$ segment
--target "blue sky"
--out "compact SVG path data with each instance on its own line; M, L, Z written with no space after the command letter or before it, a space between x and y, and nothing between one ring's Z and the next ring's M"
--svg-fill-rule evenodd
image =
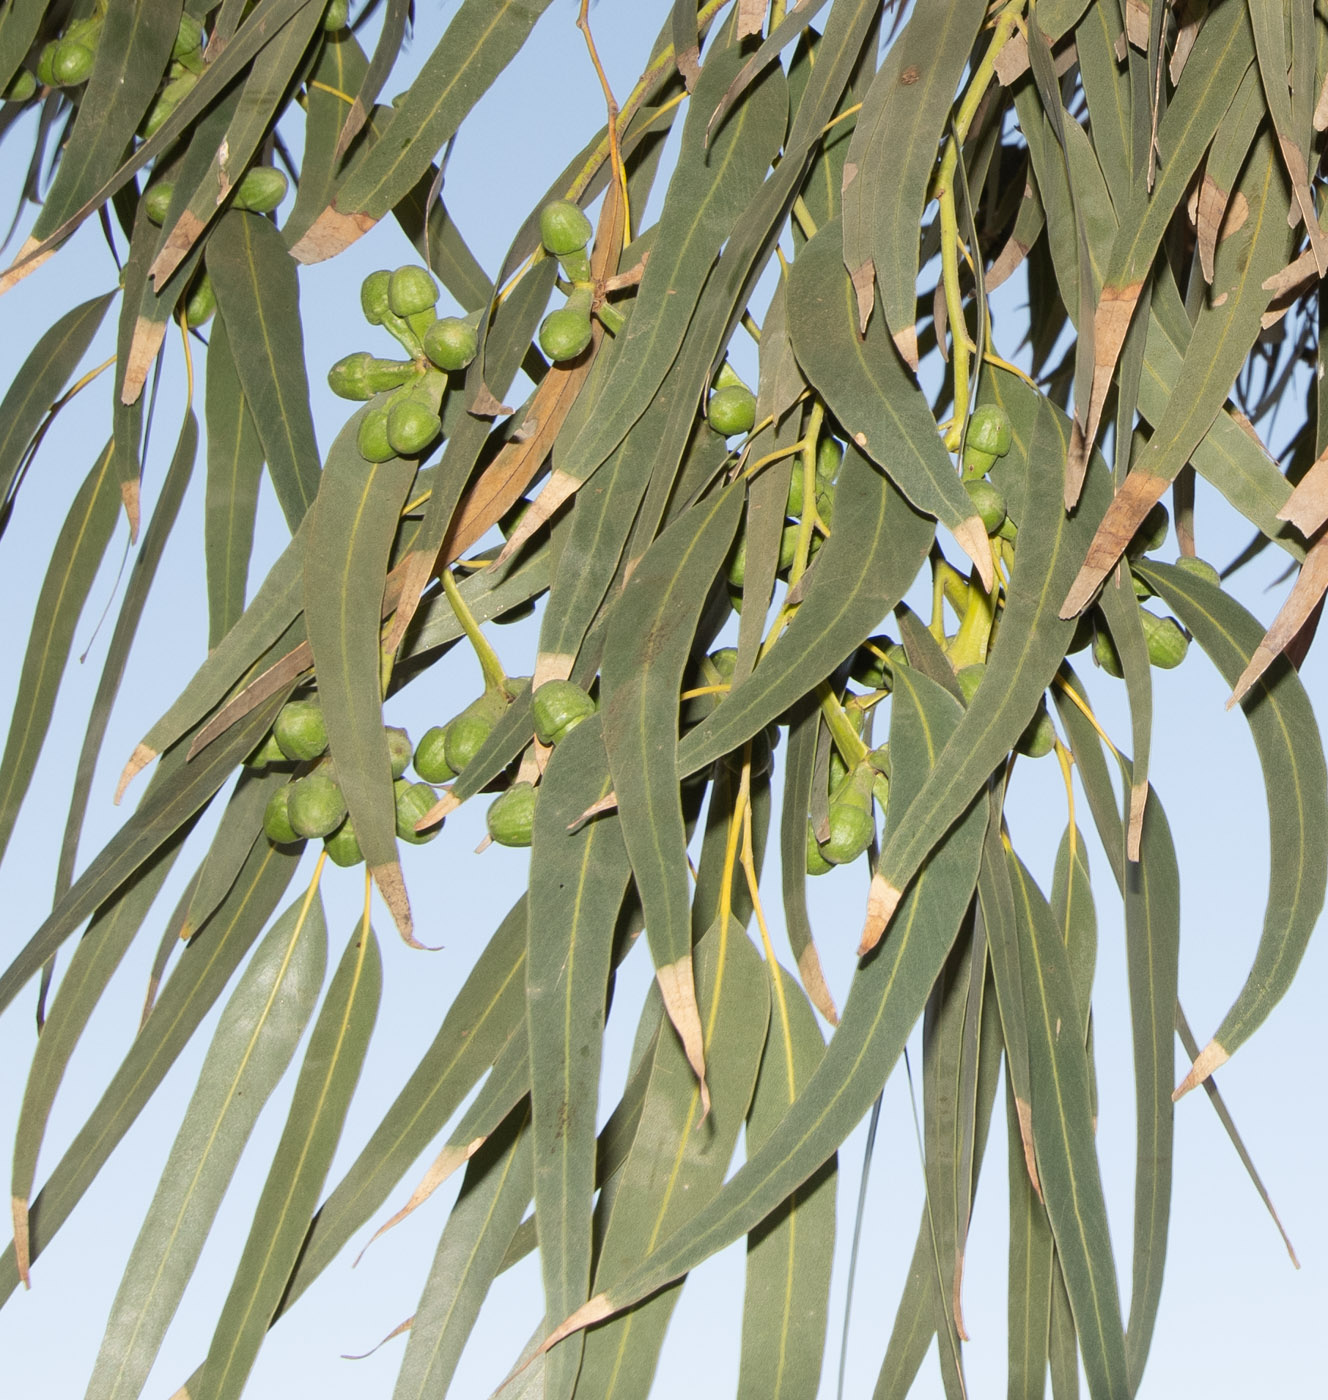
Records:
M1179 1104L1171 1248L1156 1341L1140 1395L1297 1393L1322 1376L1321 1320L1328 1305L1328 1216L1321 1207L1324 1101L1316 1053L1328 955L1317 940L1275 1019L1220 1072L1220 1083L1302 1258L1297 1274L1201 1093ZM1197 648L1180 672L1154 673L1157 709L1153 775L1177 840L1183 891L1181 996L1201 1042L1211 1034L1244 978L1261 924L1267 877L1267 826L1260 773L1243 719L1223 709L1226 689ZM207 1023L34 1274L34 1288L0 1310L0 1353L15 1393L73 1397L84 1388L114 1292L216 1018ZM452 818L441 841L406 853L406 871L428 955L401 946L380 910L385 982L379 1029L330 1179L334 1183L431 1037L447 1001L524 878L525 855L495 847L475 857L484 814L474 803ZM568 0L554 0L527 47L462 129L447 172L448 206L490 272L534 199L602 120L601 98ZM260 1397L300 1389L330 1397L390 1396L402 1340L359 1363L339 1355L366 1350L413 1311L456 1181L351 1268L349 1250L272 1334L247 1392ZM86 862L117 825L110 794L123 759L202 659L206 627L201 559L202 459L132 655L93 790L81 854ZM0 874L8 949L17 950L48 910L69 784L112 623L95 623L123 594L121 525L76 636L75 650L46 754ZM870 1395L924 1199L906 1080L901 1069L888 1081L872 1174L848 1359L848 1396ZM111 382L105 375L61 417L36 462L0 551L5 607L0 620L0 704L12 699L44 562L70 497L105 437ZM1134 1145L1129 1032L1119 903L1096 840L1089 834L1100 935L1095 1028L1100 1094L1099 1146L1124 1298L1128 1299ZM168 1397L200 1360L236 1262L294 1081L289 1076L263 1115L145 1393ZM351 349L390 350L359 316L357 287L365 272L411 260L411 248L389 219L340 259L302 272L302 306L319 441L325 449L348 412L324 387L323 369ZM683 1292L652 1395L729 1395L736 1377L743 1259L741 1243L697 1272ZM207 837L197 831L84 1039L56 1107L37 1178L44 1179L132 1035L158 934ZM979 1187L965 1297L971 1395L1005 1392L1005 1146L998 1118ZM41 328L70 305L113 284L114 268L94 227L0 305L0 381L8 384ZM486 1396L542 1314L537 1268L529 1260L498 1281L451 1393ZM1022 763L1008 808L1014 842L1046 888L1065 816L1064 792L1054 763ZM867 882L862 863L812 884L814 921L833 990L842 1005ZM662 0L599 0L591 19L616 92L627 93L669 8ZM396 699L388 717L417 736L479 691L478 668L460 655ZM25 995L1 1019L0 1137L11 1138L33 1042L32 998ZM841 1152L839 1253L823 1394L833 1395L847 1256L864 1136L860 1127ZM610 1107L650 971L642 949L623 967L606 1047L604 1113ZM184 407L179 340L170 341L144 490L145 514L155 500ZM1202 490L1198 518L1200 553L1222 564L1245 544L1248 528ZM360 874L330 870L323 885L334 957L357 919ZM1266 622L1284 590L1269 587L1283 567L1271 550L1235 580L1234 592ZM422 2L416 37L385 91L399 91L431 49L455 5ZM1107 729L1123 743L1129 732L1120 686L1094 672L1090 681ZM265 492L250 589L284 542L279 514ZM490 630L509 671L527 670L536 633L524 624ZM26 154L21 133L0 148L0 189L15 190ZM1312 697L1328 696L1325 653L1314 652L1303 672ZM86 359L93 366L113 351L113 317ZM912 1393L941 1393L930 1361ZM429 1152L394 1194L403 1201Z

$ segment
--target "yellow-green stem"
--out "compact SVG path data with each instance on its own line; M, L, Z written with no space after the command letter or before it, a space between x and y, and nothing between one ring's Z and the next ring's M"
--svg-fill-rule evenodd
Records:
M507 685L507 679L502 665L461 596L453 578L451 568L445 568L442 574L444 593L475 653L484 677L486 691L495 691L508 701L512 697Z
M828 682L822 681L816 689L821 710L832 738L847 766L851 769L864 760L869 752L865 743L854 729L845 711Z
M817 514L815 507L816 467L819 439L825 412L824 407L819 400L813 403L802 439L801 462L803 489L803 511L798 527L790 576L790 587L796 585L808 567L812 533Z

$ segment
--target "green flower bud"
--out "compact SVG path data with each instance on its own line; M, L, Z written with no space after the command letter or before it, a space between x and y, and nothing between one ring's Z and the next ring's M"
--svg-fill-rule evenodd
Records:
M478 334L476 328L462 318L449 316L437 319L424 334L422 342L425 354L441 370L455 372L465 369L475 358L478 348Z
M535 810L539 791L527 781L515 784L492 802L486 813L486 824L489 835L498 844L511 847L526 847L531 844Z
M1157 550L1165 541L1170 523L1169 513L1161 502L1157 502L1149 511L1125 550L1128 557L1135 557Z
M349 8L347 0L331 0L325 13L322 23L322 27L325 32L336 32L347 27Z
M548 252L556 256L570 255L584 249L591 239L593 228L587 215L575 204L565 199L548 203L540 212L540 231L542 243Z
M828 484L836 479L842 462L844 451L843 444L833 437L827 436L821 439L817 449L816 472L818 487L823 483Z
M279 206L287 193L288 183L286 175L275 167L259 165L250 169L245 173L236 189L233 201L236 208L260 214L272 212Z
M393 313L404 318L430 310L436 304L439 294L436 283L427 269L418 265L404 265L391 273L388 286L388 303Z
M718 390L711 396L707 409L707 419L712 429L726 436L749 432L754 425L756 412L756 399L749 389L741 386L732 386Z
M202 48L205 37L205 32L201 23L187 11L182 12L170 57L177 62Z
M146 216L154 225L161 226L167 217L174 192L174 182L162 180L148 186L143 195Z
M736 672L737 652L734 647L724 647L710 653L708 659L718 674L722 683L731 683Z
M290 784L287 812L291 826L298 835L309 838L320 838L332 834L346 817L347 811L344 797L338 784L325 772L314 772Z
M390 759L391 775L394 780L400 778L411 763L413 748L409 735L403 727L387 726L385 732L387 739Z
M357 434L357 444L362 457L372 463L389 461L396 455L388 436L389 413L386 406L380 404L370 409L361 421Z
M888 664L884 658L887 648L894 643L885 633L871 637L855 651L850 662L850 675L857 682L874 690L891 689L891 678Z
M202 270L192 282L185 308L186 323L191 327L197 327L207 322L215 313L217 305L215 291L206 270Z
M860 857L866 850L875 834L875 823L868 796L866 807L856 802L831 802L828 812L830 831L829 839L819 847L823 857L833 865L848 864Z
M1048 712L1044 695L1033 718L1026 727L1015 745L1017 752L1031 758L1039 758L1053 751L1056 740L1056 733Z
M364 859L351 819L348 815L335 832L324 837L324 844L328 857L337 865L344 868L353 867L362 863Z
M389 289L392 273L387 270L379 270L369 274L364 280L361 287L361 307L366 320L372 325L382 325L385 316L390 312L389 297Z
M92 49L72 39L66 38L58 41L52 60L52 73L55 85L65 87L76 86L86 81L91 74L95 61L95 54Z
M1150 664L1161 669L1172 669L1183 661L1188 651L1189 639L1177 621L1171 617L1159 617L1143 608L1140 614L1148 650Z
M1181 555L1175 562L1175 566L1202 579L1216 587L1221 587L1221 579L1218 570L1206 560L1193 556L1187 556Z
M569 680L551 680L543 683L534 693L532 699L533 726L535 735L542 744L551 746L556 744L579 723L595 711L595 703L584 689Z
M813 824L809 816L807 823L805 866L808 876L820 876L830 872L834 867L825 857L822 853L822 849L816 838Z
M451 780L456 774L446 761L445 750L447 731L444 726L433 726L426 732L416 747L413 760L416 772L423 781L432 784L441 784Z
M45 44L39 53L35 73L37 81L40 85L50 87L55 86L54 59L59 40L53 40Z
M966 445L999 458L1008 454L1012 444L1012 427L1006 412L995 404L985 404L978 407L970 417L966 439Z
M413 396L405 396L390 405L387 420L387 439L396 456L403 457L423 454L441 433L441 421L428 402Z
M283 755L291 761L308 761L318 757L326 751L328 740L326 727L320 705L315 700L289 701L279 713L273 726L273 735Z
M436 803L437 799L432 789L425 783L412 783L403 778L394 782L394 790L396 817L396 833L400 839L411 844L424 844L434 839L441 830L441 823L424 831L416 831L415 824L424 818Z
M1092 652L1093 659L1099 667L1117 679L1123 678L1123 668L1114 643L1107 628L1099 623L1095 630Z
M301 840L291 823L288 808L291 786L287 784L274 792L266 805L263 822L264 831L270 841L278 845L289 845Z
M987 667L980 663L963 667L957 672L956 679L963 695L965 705L970 705L985 677Z
M261 744L245 761L245 766L257 770L263 770L274 764L285 763L287 759L277 742L274 734L269 732Z
M451 721L447 727L445 754L447 764L458 774L464 771L488 737L504 708L503 703L496 693L486 692Z
M3 101L21 103L29 100L36 94L38 86L37 79L33 73L25 68L20 68L3 92Z
M145 140L150 139L165 123L179 104L198 81L198 76L191 72L186 72L168 81L149 109L137 133Z
M964 485L976 512L980 517L988 535L995 536L1006 518L1006 502L1003 493L988 481L978 478L964 481Z
M589 346L593 334L589 316L571 307L564 307L550 313L541 325L538 338L542 350L556 364L574 359Z

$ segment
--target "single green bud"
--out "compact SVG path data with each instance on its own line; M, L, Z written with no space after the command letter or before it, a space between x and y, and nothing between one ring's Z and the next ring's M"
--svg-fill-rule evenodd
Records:
M1215 587L1221 587L1221 578L1217 569L1209 562L1199 557L1182 555L1174 562L1176 567L1201 579Z
M1067 650L1067 654L1073 654L1084 649L1093 641L1094 631L1094 621L1093 616L1090 612L1081 614L1077 619L1075 630Z
M1026 727L1015 745L1017 752L1031 758L1038 758L1053 752L1056 740L1056 732L1048 712L1044 695L1033 718Z
M478 334L476 328L462 318L449 316L436 319L425 333L422 342L425 354L441 371L456 372L465 369L475 358L478 348Z
M966 443L963 456L963 478L965 482L983 478L997 460L997 455Z
M883 655L893 642L885 633L871 637L855 651L850 662L850 675L857 682L874 690L887 690L891 688L890 668Z
M825 857L822 853L822 849L816 838L813 824L809 816L807 823L805 867L808 875L813 876L819 876L829 873L834 867Z
M595 703L585 690L569 680L552 680L542 683L532 696L533 733L546 746L555 745L580 722L596 711Z
M707 419L712 429L726 436L749 432L754 425L756 413L756 396L743 386L730 386L716 391L710 398L707 410Z
M426 268L414 264L402 266L391 273L388 286L388 303L393 313L404 318L432 309L438 300L439 292L433 278Z
M259 165L251 168L245 173L236 189L233 201L234 207L256 213L263 214L274 211L286 196L288 185L287 176L275 167Z
M390 312L389 297L389 289L392 273L387 270L378 270L369 274L364 280L361 287L361 307L366 320L372 325L381 325L386 315Z
M186 323L191 327L197 327L207 322L215 313L217 305L215 291L206 270L201 270L192 283L185 306Z
M432 726L422 737L414 752L414 765L416 772L421 779L430 784L442 784L458 776L446 761L445 752L447 731L445 726Z
M1145 609L1141 609L1141 617L1150 663L1160 669L1172 669L1183 661L1188 651L1189 639L1177 621L1171 617L1159 617Z
M279 713L273 725L273 735L283 755L291 761L308 761L318 757L326 751L328 742L327 730L319 703L313 700L289 701Z
M984 404L975 409L969 420L965 444L980 451L989 453L998 458L1007 455L1012 445L1012 426L1006 412L995 404Z
M81 85L90 76L95 63L95 54L92 49L73 39L66 38L58 41L52 60L52 72L55 85L65 87Z
M866 808L855 802L831 802L828 812L830 831L829 839L819 847L826 861L834 865L848 864L860 857L866 850L875 834L875 822L868 795Z
M1107 628L1099 623L1095 629L1092 651L1092 655L1096 664L1110 675L1118 679L1123 678L1123 669L1118 652Z
M287 806L293 785L287 784L275 791L266 805L263 822L264 831L270 841L278 845L289 845L297 842L301 839L291 823Z
M441 421L428 402L409 395L392 403L388 411L387 426L388 443L399 458L424 454L441 433Z
M257 770L263 770L274 764L285 763L287 759L276 740L275 735L269 732L261 744L245 761L245 766Z
M137 133L145 140L150 139L165 123L179 104L198 81L198 76L191 72L186 72L167 82L149 109Z
M486 813L486 824L489 835L498 844L511 847L526 847L531 844L535 810L539 791L527 781L515 784L492 802Z
M394 780L401 777L412 761L413 747L409 735L404 728L395 726L385 726L385 733L387 737L390 761L391 775Z
M1161 502L1157 502L1148 512L1126 549L1127 557L1134 557L1150 553L1159 548L1165 541L1170 523L1169 513Z
M545 205L540 214L540 231L542 243L548 252L559 257L573 254L585 248L592 237L593 228L589 219L575 203L565 200L558 200Z
M726 388L734 387L747 389L750 393L750 388L734 369L730 361L726 358L720 366L712 385L713 389L717 391Z
M345 28L348 22L349 6L349 0L330 0L322 22L322 27L325 32L336 32Z
M412 783L403 778L394 782L394 790L396 817L396 833L400 839L411 844L424 844L434 839L441 830L441 823L424 831L416 831L415 824L424 818L436 803L436 795L426 783Z
M731 684L736 671L737 655L736 649L732 647L723 647L710 653L708 659L718 674L722 683Z
M58 39L50 41L44 45L38 56L35 73L38 83L43 86L52 87L56 85L54 70L54 59L56 50L60 41Z
M796 520L802 518L805 502L805 484L801 458L795 456L784 514Z
M888 778L893 774L888 741L870 751L867 756L867 763L880 775Z
M21 103L30 100L37 92L38 84L36 76L26 68L20 68L3 92L3 101Z
M143 195L146 216L155 226L162 226L168 214L174 191L174 182L162 180L148 186Z
M503 709L501 698L494 693L487 691L451 721L447 727L445 754L447 764L458 774L464 771L488 737Z
M1003 493L989 482L981 478L964 481L965 489L989 536L995 536L1006 519L1006 502Z
M344 797L338 784L325 772L315 772L297 780L289 786L288 815L292 827L298 835L308 838L321 838L333 833L346 817L347 811Z
M832 436L826 436L821 439L817 449L816 472L818 487L823 483L828 484L836 479L843 459L844 445Z
M574 359L589 346L592 336L592 329L589 316L570 307L566 307L550 312L539 329L539 344L544 353L556 364Z
M832 528L836 489L833 483L818 484L816 495L816 504L817 514L827 529Z
M956 678L963 696L965 705L970 705L986 674L986 665L979 663L961 668L956 674Z
M357 434L357 444L362 457L372 463L389 461L396 456L388 435L389 412L386 406L380 404L370 409L361 421Z
M328 856L338 867L349 868L363 863L364 859L351 819L348 815L336 831L324 838L324 845Z
M368 368L374 357L366 350L344 356L329 369L327 377L329 387L337 396L354 401L368 401L376 391L369 385Z

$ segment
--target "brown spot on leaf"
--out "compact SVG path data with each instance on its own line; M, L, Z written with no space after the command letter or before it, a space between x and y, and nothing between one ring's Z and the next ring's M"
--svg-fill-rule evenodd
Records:
M1190 1070L1171 1096L1174 1102L1207 1079L1229 1059L1229 1053L1214 1039L1200 1053L1194 1061Z
M54 254L56 248L49 248L37 255L33 255L35 249L41 247L41 241L30 236L25 242L12 264L0 277L0 296L35 271Z
M442 1149L426 1171L407 1202L376 1230L353 1261L352 1266L356 1268L371 1244L406 1218L432 1195L458 1168L473 1157L487 1138L478 1137L468 1143L460 1145L448 1144Z
M1294 489L1285 504L1277 513L1277 518L1291 523L1307 538L1314 534L1328 518L1328 448L1315 461L1309 470Z
M308 230L290 250L292 256L303 265L322 261L337 255L370 230L378 222L366 213L343 214L332 205L321 213Z
M30 1288L30 1249L28 1201L24 1198L13 1196L11 1202L14 1242L17 1272L25 1288Z
M921 76L920 68L915 64L911 64L904 68L900 75L899 80L900 85L905 86L911 86L916 84L919 80Z
M134 777L155 759L157 751L139 742L122 771L113 796L113 805L119 805L125 791Z
M874 262L869 258L850 274L858 309L858 328L860 336L865 334L874 304L875 286L875 275Z
M148 373L165 337L167 323L154 321L141 315L137 319L125 365L121 389L121 403L134 404L141 395Z
M869 888L865 920L856 955L861 958L873 949L879 942L902 897L902 890L896 888L878 871L873 874Z
M1113 569L1148 512L1164 493L1170 483L1167 479L1132 470L1110 504L1090 544L1085 562L1067 594L1059 613L1064 620L1077 615L1093 597L1108 573Z
M688 953L674 962L657 969L657 980L668 1016L677 1033L686 1057L698 1081L701 1098L703 1121L710 1111L710 1094L706 1083L703 1034L695 995L692 956Z
M961 523L953 532L956 541L972 561L987 591L991 592L995 584L995 574L990 541L980 516L975 514Z
M156 290L160 292L164 284L192 248L205 228L205 223L187 208L180 216L149 269L149 274Z
M812 1004L831 1025L839 1025L839 1013L825 981L819 954L814 944L809 942L798 955L797 964L801 982Z
M1236 684L1227 703L1228 709L1241 700L1272 663L1296 637L1318 606L1328 588L1328 535L1320 537L1310 549L1291 591Z
M912 371L916 374L919 364L918 341L915 325L909 325L894 334L892 338L901 357Z
M137 543L141 519L141 493L139 479L136 477L121 483L120 492L130 532L130 545Z

